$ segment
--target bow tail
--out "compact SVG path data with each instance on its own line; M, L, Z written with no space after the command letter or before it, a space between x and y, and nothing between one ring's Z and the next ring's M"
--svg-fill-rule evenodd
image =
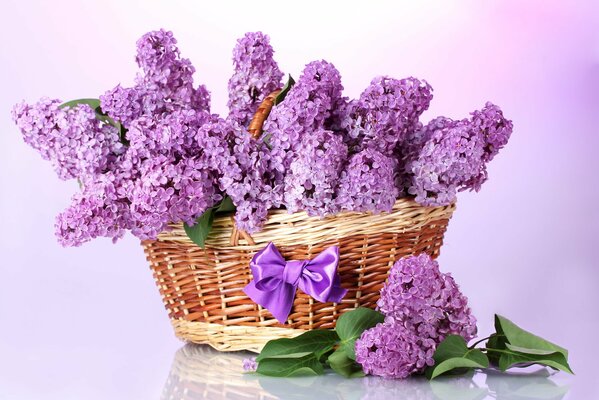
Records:
M295 296L296 288L292 285L288 283L282 282L277 287L270 291L264 291L257 289L254 281L251 281L244 289L245 294L256 303L267 309L280 323L284 324L290 314Z

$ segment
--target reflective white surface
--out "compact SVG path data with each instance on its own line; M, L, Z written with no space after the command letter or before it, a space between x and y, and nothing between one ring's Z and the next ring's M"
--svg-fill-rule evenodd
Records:
M248 353L220 353L205 346L187 344L176 352L173 364L162 394L161 400L222 399L340 399L363 400L382 399L447 400L477 400L490 398L501 399L565 399L569 389L569 378L561 373L552 375L545 369L528 369L524 372L505 374L493 371L439 379L430 382L424 378L420 377L403 380L389 380L373 377L346 379L335 374L313 377L274 378L242 373L242 360L252 354Z

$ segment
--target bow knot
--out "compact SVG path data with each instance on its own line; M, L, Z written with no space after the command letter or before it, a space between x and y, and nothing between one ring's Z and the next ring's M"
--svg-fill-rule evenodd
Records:
M279 322L284 323L290 313L297 288L321 302L340 302L348 290L341 288L337 269L339 258L339 251L337 246L330 247L311 260L294 260L286 261L272 242L254 256L249 264L254 279L244 288L244 292L255 302L268 309Z

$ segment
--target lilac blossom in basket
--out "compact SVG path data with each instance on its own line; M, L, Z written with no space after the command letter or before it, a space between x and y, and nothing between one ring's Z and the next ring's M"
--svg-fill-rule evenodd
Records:
M233 52L233 61L234 73L228 83L228 98L229 117L243 126L248 125L262 100L271 93L280 88L283 75L273 57L274 51L269 42L269 37L261 32L246 33L244 37L238 40Z
M31 106L23 102L13 106L12 117L22 133L24 141L39 152L42 158L51 162L59 178L64 180L79 178L97 173L105 169L112 159L123 151L123 147L119 140L117 129L96 119L95 111L88 105L84 104L74 107L58 108L62 101L44 98Z
M136 78L136 85L131 88L124 88L119 85L100 96L102 110L114 119L118 121L128 128L134 120L143 115L156 116L182 109L209 110L210 106L210 94L204 86L193 87L193 74L195 70L188 59L182 59L174 37L171 32L161 30L147 33L138 40L136 60L142 71Z
M487 103L483 110L472 112L472 118L456 121L443 117L437 117L412 136L418 139L407 157L405 168L410 179L408 193L415 196L418 203L429 206L445 205L455 201L457 192L468 189L478 191L487 178L486 165L507 142L512 130L512 123L504 117L500 109L491 103Z
M283 203L284 193L284 182L285 176L291 165L301 144L303 136L320 129L328 129L335 109L345 100L341 97L343 88L338 70L331 63L323 61L314 61L306 65L298 81L290 90L282 103L273 108L268 118L264 124L264 130L268 136L268 140L272 149L270 153L270 168L274 175L274 205Z
M340 72L328 61L309 62L282 102L276 105L265 122L263 137L251 139L246 126L263 97L280 86L282 74L274 60L268 36L259 32L247 34L238 41L233 53L234 73L229 82L229 116L225 119L209 113L210 96L204 85L193 85L194 66L181 55L172 31L158 30L143 35L137 42L136 61L140 70L131 88L119 84L99 97L100 107L92 108L93 102L73 102L61 107L61 101L44 98L32 105L21 103L13 107L12 116L26 142L50 162L61 179L77 179L82 186L69 207L56 218L56 233L62 245L75 246L100 236L118 239L128 230L141 239L153 239L171 223L194 224L199 216L228 196L236 206L235 219L237 227L250 233L259 232L272 208L285 208L290 212L302 211L322 217L344 211L389 212L399 196L414 196L417 202L427 206L450 204L459 190L478 190L487 177L486 165L508 141L513 126L491 102L467 119L455 121L441 116L424 126L418 119L432 99L432 88L424 80L376 77L357 99L344 98Z
M323 216L329 214L335 214L339 209L335 194L338 180L347 160L347 147L343 142L343 138L331 131L320 129L313 132L307 132L301 140L301 145L297 151L285 178L284 195L284 204L289 212L294 212L304 210L310 215Z
M341 122L341 129L345 130L347 143L358 151L365 148L370 148L381 152L386 155L392 155L396 147L410 130L417 126L419 117L429 106L432 99L432 87L425 81L421 81L415 78L398 79L382 76L374 79L362 94L359 99L353 100L346 106L344 118Z
M394 158L386 156L374 149L365 149L351 157L346 167L340 176L336 200L341 210L352 211L390 212L399 194L396 182L396 171L397 163Z

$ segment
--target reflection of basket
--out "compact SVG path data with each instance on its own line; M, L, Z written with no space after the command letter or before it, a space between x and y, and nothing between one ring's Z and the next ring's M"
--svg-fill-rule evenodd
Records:
M220 350L226 351L246 349L257 352L269 339L294 336L305 330L320 328L333 328L340 313L360 306L373 308L392 264L401 257L421 252L437 256L447 224L456 206L422 207L412 200L404 198L396 202L391 212L374 215L367 213L344 213L322 219L308 216L305 212L290 214L283 210L272 210L262 231L251 236L236 229L231 216L216 217L204 250L189 240L181 225L173 225L170 231L161 233L157 239L142 242L176 334L183 339L199 343L207 343ZM304 293L298 292L286 325L281 324L266 310L252 302L241 289L252 279L249 267L251 256L272 241L286 259L310 259L331 245L339 246L340 255L339 272L342 286L349 291L341 303L319 303ZM260 107L251 125L253 134L259 135L261 126L272 106L272 96L269 96Z
M209 347L188 344L177 351L166 383L161 398L163 400L222 399L259 399L268 400L277 398L262 389L258 380L255 376L243 375L242 361L251 354L237 353L220 354Z

